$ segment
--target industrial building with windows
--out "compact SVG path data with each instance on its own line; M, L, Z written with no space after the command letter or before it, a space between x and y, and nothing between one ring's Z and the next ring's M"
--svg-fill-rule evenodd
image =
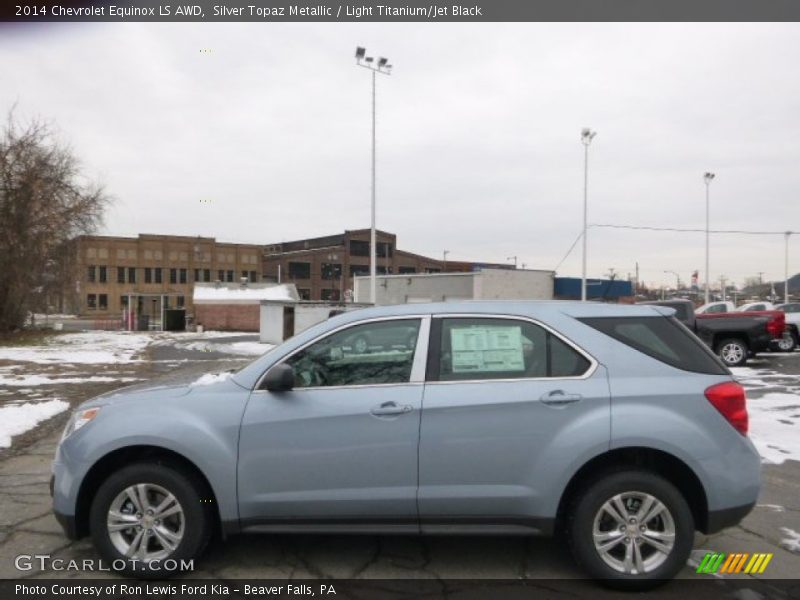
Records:
M265 245L263 253L263 276L266 281L294 283L301 299L331 301L352 300L348 291L353 289L355 277L370 275L370 229L346 230L341 234ZM468 272L488 267L502 269L513 269L514 265L500 264L445 261L397 249L397 235L376 230L376 273L380 275L403 274L417 274L449 272Z
M214 238L142 234L137 237L80 236L73 241L76 263L74 285L65 290L65 308L76 314L98 318L118 318L131 306L137 315L148 315L157 320L165 309L184 308L191 314L194 282L241 282L243 278L250 282L259 282L261 246L218 242Z

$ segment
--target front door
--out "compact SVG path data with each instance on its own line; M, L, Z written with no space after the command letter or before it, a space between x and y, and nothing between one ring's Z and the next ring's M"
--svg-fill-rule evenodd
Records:
M278 530L284 526L318 529L340 524L350 529L390 524L416 531L417 451L429 321L428 317L377 320L349 326L324 336L285 359L295 372L295 388L287 392L255 391L247 405L241 429L238 482L240 511L243 527Z

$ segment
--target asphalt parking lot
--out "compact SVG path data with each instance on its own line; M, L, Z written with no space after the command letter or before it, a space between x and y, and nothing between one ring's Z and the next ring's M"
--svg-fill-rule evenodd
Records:
M224 580L243 578L422 578L569 579L581 577L564 544L555 540L519 537L313 536L274 535L270 536L237 536L211 546L191 576ZM769 552L775 555L764 574L728 576L737 578L794 579L800 570L800 464L790 443L800 420L800 351L792 355L776 354L762 355L737 373L747 388L752 407L764 399L778 399L752 417L765 421L775 411L776 443L762 442L773 463L764 465L762 494L756 509L738 526L712 536L697 535L692 559L680 576L686 578L708 578L695 573L696 562L707 552ZM12 447L0 451L0 578L114 577L109 573L61 572L33 568L22 571L15 568L15 557L24 554L48 554L55 558L83 560L97 558L88 540L67 541L51 513L48 486L50 463L68 410L35 429L14 439ZM218 337L207 339L181 338L146 344L121 362L72 365L49 363L21 363L0 359L0 367L21 381L32 380L32 372L45 372L52 378L79 371L76 379L94 378L98 380L59 386L58 395L72 406L96 394L120 386L120 378L137 382L158 380L189 381L205 373L223 371L245 364L253 353L254 337ZM0 384L0 404L24 387ZM101 373L112 373L106 381Z

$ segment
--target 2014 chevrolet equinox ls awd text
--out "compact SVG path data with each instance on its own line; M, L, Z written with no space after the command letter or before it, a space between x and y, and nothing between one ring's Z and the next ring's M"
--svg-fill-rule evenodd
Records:
M695 530L714 532L738 522L754 507L760 488L760 458L747 436L745 394L724 365L664 307L560 302L467 302L373 308L344 313L305 331L225 379L207 386L158 387L105 394L78 407L67 426L53 462L54 510L69 538L91 535L99 554L135 575L163 575L159 561L193 558L201 553L213 533L266 532L505 534L565 534L579 564L592 576L617 586L644 587L674 576L687 561ZM355 339L381 339L380 345L354 348Z

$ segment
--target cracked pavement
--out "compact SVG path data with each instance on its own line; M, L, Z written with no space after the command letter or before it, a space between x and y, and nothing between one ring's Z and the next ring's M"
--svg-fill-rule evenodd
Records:
M489 536L451 536L243 535L212 543L189 576L223 580L267 578L276 579L358 578L365 579L576 579L582 577L562 541L544 538ZM51 459L67 416L66 412L15 441L11 450L0 452L0 578L97 578L116 577L106 572L40 570L36 564L30 571L16 570L15 557L22 554L44 554L68 560L98 559L88 539L72 542L66 539L52 514L48 484ZM697 534L692 559L699 561L706 552L771 552L775 555L764 574L728 576L724 578L794 579L800 571L800 555L781 542L789 537L781 528L800 532L800 462L790 461L763 468L763 489L758 505L741 525L711 536ZM220 371L240 366L250 359L209 352L192 352L161 345L147 348L146 361L126 368L143 379L192 379L206 372ZM786 381L796 385L800 360L783 360L771 356L764 359L786 376ZM70 398L71 405L116 385L80 385ZM686 578L711 577L695 574L690 562L680 576Z

